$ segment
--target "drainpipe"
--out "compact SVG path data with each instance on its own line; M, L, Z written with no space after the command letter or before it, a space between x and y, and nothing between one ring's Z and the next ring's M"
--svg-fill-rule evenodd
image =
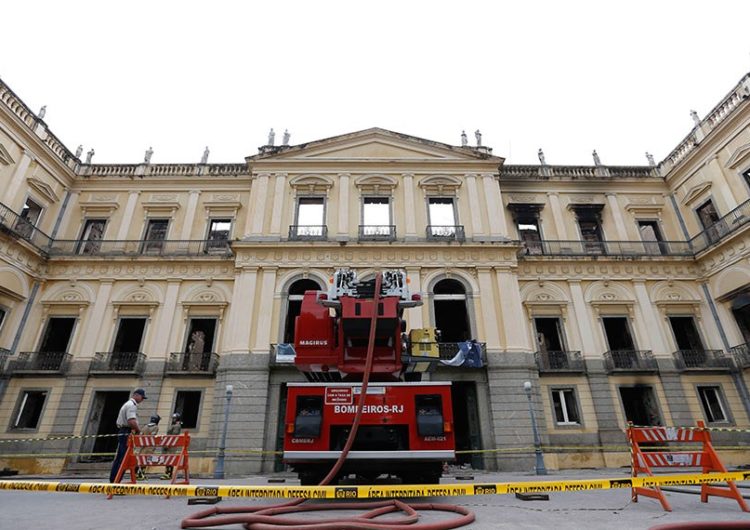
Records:
M669 196L671 202L684 236L689 246L692 251L692 245L691 238L688 231L683 217L678 207L676 199L674 193L670 193Z
M701 286L714 320L717 327L725 349L728 353L730 350L729 342L720 320L718 314L715 304L706 283L702 283ZM749 418L750 416L750 394L743 378L738 370L732 369L731 374L734 384L742 401L744 408Z
M31 292L27 301L21 321L17 330L12 344L10 349L11 355L15 355L19 343L29 316L32 307L40 285L38 281L33 284Z
M51 234L50 235L50 239L55 240L60 225L67 208L69 202L70 196L70 190L66 190L64 199L56 220Z

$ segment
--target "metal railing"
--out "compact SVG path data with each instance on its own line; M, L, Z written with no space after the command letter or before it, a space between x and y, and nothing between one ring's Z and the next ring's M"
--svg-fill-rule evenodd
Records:
M743 344L732 347L729 352L733 355L736 361L737 365L741 368L750 368L750 343L743 343Z
M568 372L581 373L586 371L585 364L580 351L536 351L535 358L539 372Z
M204 256L214 256L229 257L233 255L230 242L226 240L54 240L46 252L51 256L67 256L71 255L94 256L189 256L193 257Z
M683 241L594 241L568 240L540 240L538 241L522 241L522 248L519 253L519 257L540 255L561 256L583 256L600 255L623 256L685 256L692 257L694 253L689 242Z
M289 240L297 241L318 240L327 240L327 225L290 225L289 230Z
M171 352L169 358L165 366L165 372L173 374L205 374L210 375L215 374L219 363L219 357L217 353L211 352L194 353L182 352Z
M8 373L29 372L34 372L57 373L62 374L66 372L68 368L70 360L72 356L66 352L21 352L17 359L10 361L8 368Z
M364 241L392 241L396 239L396 225L359 225L358 239Z
M463 225L427 225L426 230L426 236L428 240L461 241L465 241L465 233Z
M36 247L41 251L45 251L51 244L52 240L47 234L37 228L30 222L5 205L0 202L0 226L12 235L27 241Z
M141 374L144 370L146 355L141 352L97 352L90 366L89 372L103 372L132 373Z
M622 371L658 371L658 365L650 350L611 350L604 353L604 364L607 372Z
M725 354L722 350L688 349L690 350L676 350L673 354L677 368L682 370L705 369L711 369L730 370L734 368L733 359Z
M695 253L700 252L713 245L719 242L726 237L735 232L750 221L750 199L741 204L707 228L692 238L690 242Z

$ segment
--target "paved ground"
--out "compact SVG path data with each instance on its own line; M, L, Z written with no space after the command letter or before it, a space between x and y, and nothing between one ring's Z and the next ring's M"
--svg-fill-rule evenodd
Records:
M637 503L630 503L630 490L603 490L578 493L550 493L550 501L522 501L510 495L445 498L429 499L437 503L450 502L470 508L476 515L476 523L463 528L475 530L554 528L558 530L588 528L608 528L647 529L655 525L691 521L744 521L750 528L750 515L740 511L735 501L713 498L706 504L701 503L698 495L679 493L666 493L674 512L665 513L656 501L644 498ZM98 529L102 528L147 530L178 529L182 519L208 507L188 506L185 498L133 497L120 496L110 500L98 495L65 493L38 493L15 491L0 491L0 529ZM627 470L557 472L547 477L551 480L614 477L627 476ZM536 480L542 477L525 474L472 472L476 482L500 482ZM193 484L268 484L269 476L254 476L227 480L195 479ZM269 500L224 499L217 507L271 504ZM90 482L106 482L102 477L71 478L49 477L13 477L20 479L60 480ZM285 476L287 484L299 484L290 475L273 475L274 479ZM442 483L467 483L448 475ZM437 520L445 515L427 514L424 522ZM743 493L750 498L750 484L744 483ZM240 524L223 528L242 530ZM154 478L149 483L167 483ZM414 499L425 503L428 499Z

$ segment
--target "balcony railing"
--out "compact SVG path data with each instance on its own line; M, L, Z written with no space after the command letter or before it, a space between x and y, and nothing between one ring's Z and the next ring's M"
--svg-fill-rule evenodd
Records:
M428 240L459 241L465 241L465 233L463 225L428 225L426 228L426 236Z
M396 239L396 225L359 225L359 240L366 241L392 241Z
M585 372L585 363L581 355L580 351L536 351L535 356L536 362L540 373L552 372L557 373L581 373Z
M520 256L548 255L553 256L583 256L600 255L623 256L693 256L693 251L687 241L614 241L546 240L538 241L523 241Z
M704 350L678 350L673 353L677 368L683 370L730 370L734 368L733 358L725 355L722 350Z
M734 357L738 366L743 369L746 368L750 368L750 343L745 343L731 348L730 352Z
M52 239L45 233L37 228L30 222L5 205L0 202L0 227L13 236L27 241L43 252L50 246Z
M695 253L700 252L738 230L743 226L750 221L750 200L748 200L721 218L715 223L704 230L692 238L690 242Z
M658 371L658 365L650 350L612 350L604 353L604 364L607 372L626 371L624 372L641 371L654 372Z
M217 353L211 352L196 353L178 352L171 352L165 367L165 372L172 375L186 374L187 375L201 375L199 374L211 375L215 374L219 363L219 357Z
M146 355L141 352L97 352L90 366L90 373L96 372L103 373L127 373L142 374L145 364Z
M33 373L64 374L67 370L72 356L66 352L21 352L17 359L13 360L9 363L8 372L13 374L24 373Z
M320 240L327 240L327 225L290 225L289 230L289 240L297 241Z
M47 251L50 256L67 256L72 255L113 257L118 256L187 256L191 257L206 256L212 256L231 257L232 253L230 242L225 240L54 240Z

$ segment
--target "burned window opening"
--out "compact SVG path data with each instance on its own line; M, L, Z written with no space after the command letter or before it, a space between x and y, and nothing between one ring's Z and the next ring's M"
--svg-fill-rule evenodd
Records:
M72 317L50 317L47 324L39 350L40 353L46 353L67 352L75 325L76 319Z
M625 414L626 421L631 422L637 426L659 426L663 424L654 391L651 386L635 386L633 387L620 387L619 390Z
M719 386L698 386L697 390L706 419L710 423L728 423L728 417L725 410L724 403Z
M635 351L635 345L631 333L627 317L602 317L602 321L604 326L607 343L610 351Z
M198 425L198 421L202 394L201 390L178 390L176 394L175 404L173 412L180 414L183 429L196 429Z
M46 391L24 391L21 396L16 415L12 425L12 429L37 429L41 416L48 392Z
M437 283L433 290L433 297L435 320L435 326L440 332L440 342L459 342L471 339L471 332L468 315L467 300L465 289L459 281L452 279L445 279Z
M289 289L287 308L283 338L283 343L293 343L296 323L296 317L300 314L303 297L305 292L309 290L313 290L317 291L323 289L316 281L308 279L302 279L294 282Z
M670 316L669 320L677 346L678 350L704 351L705 347L699 333L692 316Z

